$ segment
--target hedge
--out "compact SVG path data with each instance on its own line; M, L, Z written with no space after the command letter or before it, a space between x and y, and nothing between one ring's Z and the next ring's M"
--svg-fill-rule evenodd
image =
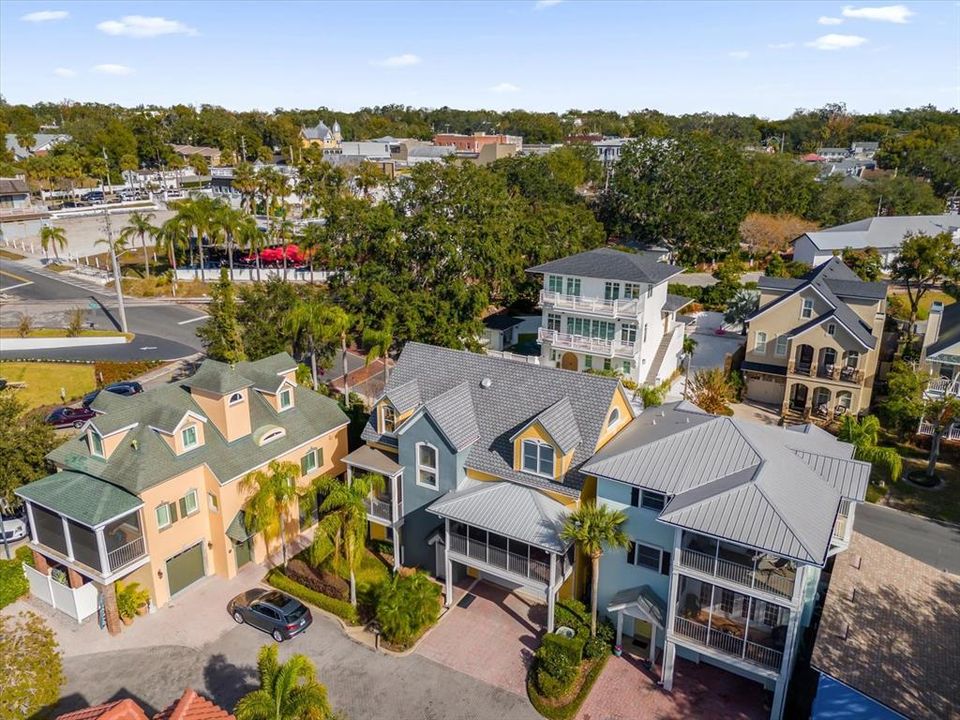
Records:
M333 614L339 617L351 625L357 625L360 621L357 609L348 602L335 599L314 591L287 577L279 570L275 568L268 573L265 580L268 584L301 600Z
M587 672L580 687L575 695L568 703L561 705L554 705L547 699L540 695L536 688L536 682L532 672L528 675L527 684L527 691L530 702L539 713L550 720L569 720L577 715L583 703L590 692L600 673L605 666L610 656L608 654L594 662Z
M554 633L549 633L544 635L542 643L545 648L551 648L567 657L570 663L575 666L579 664L583 658L584 639L576 636L568 638Z
M32 553L29 548L23 546L18 549L11 560L0 560L0 608L8 606L29 592L29 583L22 568L23 562L32 565Z

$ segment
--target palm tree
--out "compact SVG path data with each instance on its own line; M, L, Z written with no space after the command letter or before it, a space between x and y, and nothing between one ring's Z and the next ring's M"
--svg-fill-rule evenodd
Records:
M294 231L294 227L292 222L285 218L281 217L276 219L272 225L272 229L275 241L281 246L282 252L282 267L284 280L287 280L288 256L288 244L292 239Z
M367 528L367 514L366 501L372 492L383 493L385 488L384 477L376 474L354 475L349 484L325 476L318 479L315 484L317 490L326 495L319 509L322 518L310 552L313 557L322 552L326 544L323 540L324 535L333 542L335 558L343 563L349 571L350 593L350 604L357 606L355 574L364 554Z
M352 325L352 319L343 309L337 306L330 306L326 319L327 329L326 338L339 340L341 348L341 365L343 376L343 393L345 405L349 408L350 403L349 392L347 354L348 334Z
M598 592L599 584L600 561L605 548L614 549L627 549L631 541L622 528L627 519L625 514L621 511L611 509L605 505L597 505L591 501L584 504L567 517L560 533L561 540L575 543L580 551L591 558L592 582L591 605L591 636L596 638Z
M759 292L752 290L742 289L737 291L728 303L727 309L724 315L724 320L731 325L739 325L741 329L741 334L746 334L746 323L751 314L756 311L759 305Z
M41 246L44 252L48 252L48 248L52 246L56 261L59 262L59 249L65 249L67 245L67 240L64 228L47 225L41 227L39 235Z
M262 533L269 554L269 545L278 538L281 544L283 563L287 561L286 543L284 530L297 497L296 482L301 473L299 464L287 461L274 460L269 463L267 472L260 470L249 473L241 480L240 489L245 493L252 493L245 507L249 512L244 516L250 519L253 531Z
M727 405L735 399L735 391L723 368L711 368L696 371L688 392L688 397L700 408L709 413L719 415L729 415L733 413Z
M393 319L389 316L384 322L380 330L369 328L364 330L362 338L363 343L368 349L365 361L365 367L378 358L382 358L384 365L384 388L389 380L389 355L394 341L393 328Z
M239 244L253 254L255 259L256 273L256 278L258 282L261 280L261 265L260 252L263 248L265 243L264 233L261 232L254 217L244 214L235 229L235 237Z
M172 271L172 286L173 296L176 297L177 283L177 263L176 256L178 251L189 245L189 230L176 215L163 223L156 234L157 246L161 253L166 252Z
M135 211L129 216L127 226L122 229L119 234L121 238L128 242L135 236L139 237L142 248L145 266L145 273L148 278L150 275L150 270L149 259L145 239L148 234L152 237L156 237L160 229L150 223L155 218L152 213L145 214Z
M314 277L315 263L318 252L324 247L326 238L326 229L321 225L317 223L310 223L303 228L301 236L301 247L308 259L309 270L310 274L310 282L314 283Z
M684 370L685 374L684 391L683 396L686 400L689 389L689 372L693 355L698 343L694 338L685 335L682 344L682 351L685 357L685 365Z
M259 651L257 664L260 688L247 694L238 701L235 710L236 720L325 720L332 715L325 686L316 679L316 669L311 660L302 654L294 654L284 663L279 662L277 644L264 645Z
M203 246L203 241L205 237L209 238L212 234L214 229L214 217L219 203L207 197L201 197L187 200L178 207L178 216L188 227L192 227L196 234L201 281L205 281Z
M864 417L860 420L850 415L844 415L842 419L838 439L853 444L855 449L855 458L880 467L891 483L895 482L900 476L902 472L902 460L895 449L882 447L878 445L881 426L879 421L875 416L869 415Z
M222 233L227 250L230 280L234 280L234 265L233 252L235 244L235 239L240 225L246 215L235 210L225 203L219 202L213 210L212 221L212 230L215 235Z
M312 379L314 392L318 390L317 356L319 348L324 342L324 338L329 338L327 326L327 322L331 307L315 297L297 299L284 318L284 329L293 339L295 345L304 345L310 354Z

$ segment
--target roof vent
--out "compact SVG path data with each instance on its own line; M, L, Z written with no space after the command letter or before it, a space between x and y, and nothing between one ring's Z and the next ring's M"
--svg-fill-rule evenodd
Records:
M849 630L849 624L846 622L842 622L838 628L836 633L839 638L846 640L848 636Z
M131 448L135 451L139 449L138 445L138 441L137 439L133 439L130 444Z
M492 379L488 377L484 377L480 382L480 386L485 389L489 389L492 385Z
M861 568L861 563L862 559L860 555L858 554L853 556L850 560L850 566L858 570Z

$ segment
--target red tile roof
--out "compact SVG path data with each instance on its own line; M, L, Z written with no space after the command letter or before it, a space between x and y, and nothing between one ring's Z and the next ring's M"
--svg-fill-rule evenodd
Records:
M139 706L131 699L124 699L57 716L57 720L148 720L147 716Z
M159 713L154 716L153 720L235 720L234 716L213 703L199 695L193 689L187 689L181 698Z

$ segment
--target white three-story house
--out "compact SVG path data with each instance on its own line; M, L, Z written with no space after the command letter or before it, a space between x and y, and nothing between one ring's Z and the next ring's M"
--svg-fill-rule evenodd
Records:
M530 273L542 274L544 278L540 299L543 314L538 336L541 346L541 361L548 365L576 371L613 369L638 384L658 384L670 378L680 364L685 326L676 320L676 312L691 301L687 298L667 294L668 280L681 273L682 268L660 261L652 254L623 251L610 248L599 248L563 258L528 269Z

